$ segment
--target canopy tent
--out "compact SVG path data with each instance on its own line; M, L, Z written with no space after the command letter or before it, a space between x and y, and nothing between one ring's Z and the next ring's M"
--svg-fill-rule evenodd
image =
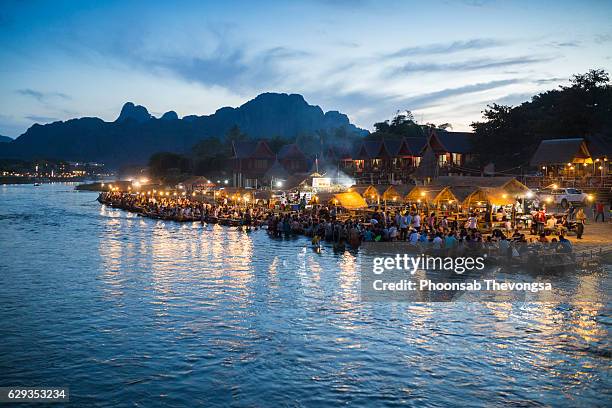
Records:
M353 192L346 192L344 193L340 193L334 194L333 200L337 200L332 204L337 204L344 208L351 210L359 209L363 208L367 208L367 204L363 197L358 194L359 193Z
M311 199L310 203L315 204L330 204L337 205L344 208L351 210L359 209L363 208L367 208L367 204L365 200L361 195L354 191L350 192L340 193L329 193L325 192L314 195Z

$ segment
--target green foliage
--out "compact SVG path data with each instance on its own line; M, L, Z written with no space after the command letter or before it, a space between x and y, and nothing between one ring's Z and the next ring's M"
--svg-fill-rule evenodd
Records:
M532 100L515 107L494 104L488 106L483 112L483 120L472 124L476 137L475 151L479 156L481 165L491 162L495 163L498 169L511 168L527 163L542 139L582 137L592 134L612 131L612 87L609 82L609 75L604 70L592 70L585 74L574 75L570 81L572 85L534 95Z
M191 169L190 160L186 157L179 154L168 152L160 152L152 155L149 160L149 171L152 176L164 178L172 175L190 173Z
M366 140L395 139L400 139L404 137L422 137L424 134L423 126L417 124L412 113L409 110L404 112L398 112L394 118L390 121L379 122L374 124L375 132L365 137Z

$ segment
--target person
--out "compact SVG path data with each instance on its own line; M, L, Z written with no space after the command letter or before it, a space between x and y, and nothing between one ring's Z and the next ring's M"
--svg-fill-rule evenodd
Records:
M599 201L596 206L596 211L595 220L594 220L596 223L601 215L602 222L605 222L604 210L604 206L603 202Z
M559 237L560 249L561 252L572 252L572 245L570 241L563 235L560 235Z
M434 239L433 240L433 248L437 249L441 249L443 240L442 241L441 233L437 233Z
M412 217L412 222L415 230L418 231L420 231L421 227L421 218L418 212Z
M440 228L443 230L447 230L449 227L447 216L444 216L440 223Z
M536 234L540 234L544 232L544 227L546 220L546 213L544 209L540 209L536 214L535 218L536 224Z
M541 233L539 236L538 242L543 243L547 243L549 242L544 233Z
M571 203L570 203L568 211L569 220L574 220L575 215L576 211L576 207Z
M415 228L410 234L409 238L409 242L412 244L416 244L419 240L419 234L417 230Z
M586 216L583 209L581 207L576 214L576 220L577 224L576 225L576 229L577 239L582 239L582 236L584 232L584 225L586 218Z
M470 217L468 218L467 223L467 228L473 231L477 229L477 218L475 214L476 213L472 213Z
M455 247L457 244L457 240L453 232L449 232L445 239L445 246L447 249L451 249Z
M400 240L405 241L407 237L408 229L409 224L408 217L406 214L399 216L400 236Z

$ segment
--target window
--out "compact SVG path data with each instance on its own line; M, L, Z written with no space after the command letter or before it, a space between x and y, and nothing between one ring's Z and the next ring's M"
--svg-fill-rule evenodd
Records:
M447 158L446 154L443 154L438 156L438 165L441 167L446 165L447 163Z
M452 163L458 165L462 164L461 163L461 154L459 153L452 153Z

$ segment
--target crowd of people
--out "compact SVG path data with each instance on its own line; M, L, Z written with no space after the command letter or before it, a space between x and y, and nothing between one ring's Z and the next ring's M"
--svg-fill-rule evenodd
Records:
M211 201L196 200L185 194L155 196L114 191L101 193L98 201L112 206L140 213L148 217L181 221L199 221L203 223L217 223L237 226L247 231L264 227L272 237L287 237L295 235L304 235L311 237L313 246L319 249L322 241L330 242L337 251L350 247L356 249L364 242L405 242L411 245L421 245L432 249L475 250L500 251L504 254L512 252L512 243L550 243L555 251L571 252L571 242L564 237L569 226L569 216L560 220L541 211L534 214L529 237L514 225L505 221L497 227L488 229L490 233L484 234L479 226L479 218L476 213L470 214L464 222L444 216L438 217L435 212L426 213L414 205L386 211L381 209L349 214L334 206L319 205L309 206L300 205L297 210L287 206L271 208L262 206L230 204L227 200ZM549 239L552 227L558 235ZM581 208L575 216L577 221L581 218Z

